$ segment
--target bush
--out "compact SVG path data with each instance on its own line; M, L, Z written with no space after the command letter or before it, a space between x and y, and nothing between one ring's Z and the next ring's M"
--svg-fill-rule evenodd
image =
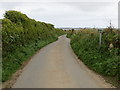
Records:
M97 72L103 75L108 76L119 78L117 79L120 80L120 69L119 71L120 65L120 59L119 61L120 55L120 47L117 45L120 43L119 39L120 41L119 35L120 37L120 32L117 30L113 30L111 33L108 28L106 32L106 28L103 32L102 37L102 45L99 49L99 34L97 30L83 29L85 30L80 30L79 32L75 34L74 32L74 34L68 33L70 35L68 35L71 39L71 45L73 49L76 54L88 67ZM108 46L111 44L113 44L113 47L111 48Z
M30 56L31 56L38 50L44 46L56 40L58 36L63 34L64 32L62 30L54 28L54 25L45 23L44 22L36 21L33 19L28 18L26 15L21 13L22 12L14 11L6 11L5 15L3 16L6 18L2 19L2 50L3 48L2 56L3 60L2 61L2 72L3 76L2 80L3 82L9 79L12 74L22 65L23 61L27 60Z

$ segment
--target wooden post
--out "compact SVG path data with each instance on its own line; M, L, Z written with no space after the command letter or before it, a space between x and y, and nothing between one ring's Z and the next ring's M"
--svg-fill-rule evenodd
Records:
M101 47L102 41L102 30L100 29L98 29L99 33L99 47Z

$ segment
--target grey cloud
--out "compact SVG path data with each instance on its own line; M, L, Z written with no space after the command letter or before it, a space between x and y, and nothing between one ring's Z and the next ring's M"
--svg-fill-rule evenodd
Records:
M34 19L50 23L52 23L57 27L65 27L63 26L77 27L82 26L80 27L95 26L93 25L100 27L104 27L108 24L105 23L110 23L106 21L112 19L112 20L116 27L117 26L116 19L115 20L117 14L115 5L112 5L115 3L107 2L75 2L73 1L75 0L70 0L74 2L38 2L37 3L33 1L34 2L12 2L0 3L0 8L3 9L2 11L11 9L21 11L23 13L24 13ZM115 7L115 9L113 8L111 7ZM85 0L80 0L83 1ZM1 11L0 14L2 13Z
M37 9L33 9L32 12L33 13L38 13L48 11L44 8L35 8Z
M111 2L63 2L58 4L64 4L79 10L85 12L91 12L101 10L111 5L113 5L113 3Z
M1 3L1 8L6 9L14 9L14 8L23 4L23 2L1 2L0 5Z

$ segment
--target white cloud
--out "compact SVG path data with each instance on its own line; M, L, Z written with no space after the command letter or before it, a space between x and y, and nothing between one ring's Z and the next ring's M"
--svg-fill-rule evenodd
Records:
M118 2L120 0L29 0L29 2ZM28 0L1 0L0 2L28 2Z
M56 27L91 27L95 26L100 27L104 27L108 26L110 19L112 20L113 26L117 27L118 25L118 8L117 4L118 0L97 0L97 3L96 0L38 0L29 0L29 2L26 0L1 0L0 3L0 18L3 18L3 13L7 10L14 10L21 11L21 12L26 14L31 18L33 18L37 20L44 21L49 23L53 23Z

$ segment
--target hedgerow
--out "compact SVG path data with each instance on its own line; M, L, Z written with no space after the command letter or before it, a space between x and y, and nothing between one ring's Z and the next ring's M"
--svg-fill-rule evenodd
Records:
M71 33L69 30L68 35L71 39L71 45L73 49L76 54L84 63L85 64L91 69L104 76L115 77L120 84L120 59L119 61L120 55L120 32L117 30L112 30L112 32L108 29L110 28L105 28L107 29L103 30L102 37L102 44L100 48L99 45L99 34L97 30L89 29L85 29L81 30L76 33ZM112 44L112 47L110 47L110 44Z
M27 60L29 58L38 50L49 43L54 41L57 40L57 37L65 32L62 31L62 30L54 28L54 25L45 23L44 22L36 21L33 19L31 19L24 14L20 13L22 12L14 11L6 11L4 15L4 17L6 18L2 19L2 80L3 82L9 79L14 72L22 65L23 61Z

